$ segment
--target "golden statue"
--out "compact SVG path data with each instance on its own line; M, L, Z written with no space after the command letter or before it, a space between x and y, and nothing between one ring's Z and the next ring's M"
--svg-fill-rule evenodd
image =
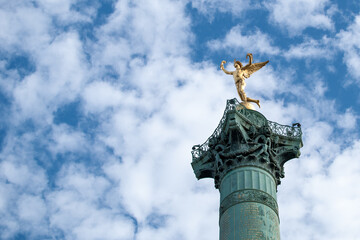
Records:
M246 59L249 58L249 62L247 65L243 67L242 63L240 61L236 61L236 59L234 59L234 66L236 70L231 72L224 69L224 65L227 61L222 60L220 67L226 74L233 75L238 94L239 94L240 98L243 102L241 104L248 108L252 109L253 108L251 104L248 104L248 102L252 102L256 103L259 107L260 109L260 101L247 97L245 92L244 90L246 85L245 78L249 78L252 74L260 69L268 63L269 61L257 63L252 63L253 59L253 57L251 53L246 54Z

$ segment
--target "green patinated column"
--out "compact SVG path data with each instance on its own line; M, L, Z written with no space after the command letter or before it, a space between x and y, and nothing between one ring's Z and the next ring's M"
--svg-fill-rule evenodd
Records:
M278 206L276 197L277 187L280 183L280 178L284 178L284 163L293 158L299 157L302 144L302 135L300 125L286 126L269 121L259 112L244 108L236 99L228 100L224 115L215 131L203 145L194 145L192 153L193 158L192 165L195 174L198 179L207 177L214 178L215 186L220 192L219 224L220 228L220 240L262 239L271 240L276 240L280 239Z

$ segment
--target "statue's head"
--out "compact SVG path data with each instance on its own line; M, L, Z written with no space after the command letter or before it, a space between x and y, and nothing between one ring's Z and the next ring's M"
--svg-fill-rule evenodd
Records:
M242 63L240 61L236 61L236 59L234 59L234 67L237 69L242 67Z

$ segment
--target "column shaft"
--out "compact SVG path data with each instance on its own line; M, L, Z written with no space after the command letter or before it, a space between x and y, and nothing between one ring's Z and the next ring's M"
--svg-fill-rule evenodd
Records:
M264 239L279 240L280 236L279 227L278 208L276 200L276 186L275 179L267 172L261 169L254 167L241 167L233 170L226 174L221 182L220 189L220 240L245 240Z

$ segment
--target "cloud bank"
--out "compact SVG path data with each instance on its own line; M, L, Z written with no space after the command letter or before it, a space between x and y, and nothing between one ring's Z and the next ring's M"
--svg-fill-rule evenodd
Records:
M344 102L345 108L338 107L345 99L337 99L330 94L335 88L327 77L329 73L345 75L344 78L331 78L341 86L350 81L357 88L358 31L359 16L342 29L336 29L332 17L337 8L328 1L303 1L296 9L289 2L273 1L238 10L232 6L239 4L231 1L219 7L208 1L175 1L165 0L151 1L68 1L13 1L0 3L0 57L0 110L3 114L0 123L0 238L5 239L175 239L218 239L218 215L219 195L211 180L196 181L190 165L192 146L205 141L219 123L227 99L237 95L232 78L219 71L219 52L223 52L222 58L235 58L253 52L256 61L270 59L270 64L252 76L246 89L249 96L260 98L262 103L260 111L270 120L285 124L302 122L304 146L301 157L286 164L286 176L279 188L278 197L280 209L282 239L354 239L359 235L358 224L360 213L355 206L360 200L359 191L352 186L359 179L359 134L358 130L359 108ZM195 13L211 22L228 13L234 19L225 27L229 30L223 36L201 43L212 57L205 61L194 61L200 32L193 31ZM257 11L265 12L273 31L255 22L255 28L237 22ZM326 32L321 36L307 34L300 36L308 28ZM311 67L319 59L330 66ZM332 68L340 54L343 66ZM251 5L245 0L243 6Z

